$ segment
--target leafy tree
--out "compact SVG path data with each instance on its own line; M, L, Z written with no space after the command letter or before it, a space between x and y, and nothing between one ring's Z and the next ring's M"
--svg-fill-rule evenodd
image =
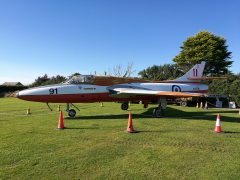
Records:
M47 74L42 75L44 76L39 76L36 80L35 78L34 84L33 82L30 86L34 87L37 86L43 85L45 83L50 79Z
M49 80L42 84L45 85L56 84L64 82L66 79L66 77L59 75L55 76L54 76L49 79Z
M209 93L212 94L224 94L229 96L230 100L237 102L238 106L240 106L240 88L239 90L240 84L240 74L236 75L234 75L230 74L229 76L228 74L226 79L219 79L213 80L213 81L209 83Z
M45 85L56 84L60 83L66 80L66 77L59 75L51 77L47 77L49 76L46 74L42 76L40 76L36 79L35 79L34 83L33 83L29 86L33 87Z
M165 64L161 66L154 65L143 70L138 73L142 78L152 80L161 80L174 79L184 74L183 73L175 64Z
M230 59L231 57L231 52L228 51L228 47L226 44L226 40L223 38L206 31L203 31L198 33L194 36L190 36L186 41L184 41L182 46L180 47L181 49L180 53L176 56L174 57L173 61L177 63L181 68L185 70L191 66L202 61L206 61L205 74L214 76L215 75L221 75L225 74L229 72L228 68L231 66L232 62Z

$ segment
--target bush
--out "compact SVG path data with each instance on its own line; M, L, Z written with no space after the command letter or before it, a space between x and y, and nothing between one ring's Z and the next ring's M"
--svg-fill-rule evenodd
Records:
M212 94L221 94L228 95L230 100L231 101L235 101L239 106L240 104L240 74L236 75L229 75L228 74L227 79L220 80L218 79L214 80L210 83L209 84L209 93Z
M13 92L22 90L28 88L27 86L8 86L0 85L0 97L4 97L5 95L5 94L9 93L13 93Z

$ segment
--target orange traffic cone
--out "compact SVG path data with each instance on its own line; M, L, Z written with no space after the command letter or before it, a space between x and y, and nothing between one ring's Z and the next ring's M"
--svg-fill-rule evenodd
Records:
M134 130L132 120L132 116L131 112L129 112L129 116L127 129L126 132L131 133L135 133L138 132Z
M220 115L218 114L217 116L215 129L213 130L217 133L221 133L222 132L221 128Z
M59 119L58 124L58 128L59 130L63 130L65 128L64 125L64 120L62 111L60 111Z

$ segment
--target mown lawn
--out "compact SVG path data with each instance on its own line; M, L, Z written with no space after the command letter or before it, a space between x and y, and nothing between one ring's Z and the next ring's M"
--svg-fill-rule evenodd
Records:
M131 105L130 109L133 115L134 128L141 132L133 134L125 133L129 111L121 111L119 103L104 103L104 107L100 107L100 103L86 104L76 104L81 110L75 119L65 119L66 130L56 130L59 115L56 104L52 105L54 112L49 111L45 104L27 102L11 98L0 99L0 179L240 179L240 116L237 111L211 109L207 110L169 106L166 113L168 117L159 119L150 117L153 105L148 109L143 109L141 105ZM217 113L221 114L222 129L225 133L217 134L213 132ZM30 106L32 114L26 116L26 109Z

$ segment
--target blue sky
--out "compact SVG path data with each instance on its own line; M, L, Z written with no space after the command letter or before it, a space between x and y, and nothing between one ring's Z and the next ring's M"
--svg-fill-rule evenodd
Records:
M100 74L118 64L127 65L128 62L133 62L136 72L155 64L159 65L172 62L173 57L179 53L181 44L187 37L195 34L202 30L206 30L223 37L227 40L228 49L232 52L232 59L234 62L231 68L232 72L240 72L240 65L239 61L240 55L240 1L236 0L183 0L179 1L175 0L110 0L17 0L0 0L0 84L6 81L20 81L26 84L33 82L36 77L46 73L51 76L59 74L67 76L75 72L79 72L82 74L92 74L96 71Z

